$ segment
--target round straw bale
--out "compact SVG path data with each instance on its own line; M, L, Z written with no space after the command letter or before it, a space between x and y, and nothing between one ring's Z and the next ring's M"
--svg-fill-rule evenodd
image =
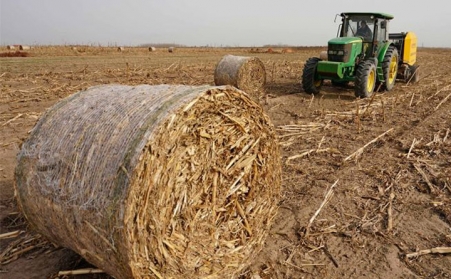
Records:
M58 102L43 115L31 132L18 155L18 163L15 173L15 188L19 205L30 224L54 243L74 250L90 262L116 278L231 278L247 266L266 238L279 201L281 173L280 153L273 125L260 106L241 91L231 86L140 85L136 86L104 85L86 89Z
M7 49L10 50L14 50L15 48L15 46L13 45L7 45Z
M119 47L118 46L117 51L121 52L125 50L125 48L123 47Z
M262 93L266 80L266 74L264 65L258 57L249 57L229 55L225 55L216 66L214 77L215 85L231 85L246 92L254 99L258 99Z
M169 47L168 49L168 53L169 51L170 53L174 52L174 47Z
M156 48L154 47L149 47L149 51L152 52L156 51Z
M20 45L19 48L21 50L28 50L32 47L24 45Z

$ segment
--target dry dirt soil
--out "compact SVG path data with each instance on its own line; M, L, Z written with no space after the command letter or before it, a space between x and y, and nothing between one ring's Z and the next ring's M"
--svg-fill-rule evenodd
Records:
M418 49L418 59L422 75L417 84L398 82L392 91L378 93L367 99L355 99L351 83L348 87L334 87L325 82L320 94L313 97L304 93L299 84L303 66L307 57L318 56L321 48L294 48L290 53L264 53L241 48L220 49L216 48L177 49L173 54L161 49L151 53L145 49L127 49L121 52L99 47L83 47L73 50L67 47L42 47L29 50L29 57L0 57L0 235L0 278L58 278L58 271L92 267L76 254L64 248L55 246L28 228L26 220L22 218L14 198L13 185L17 151L41 114L62 98L91 86L109 83L134 84L214 84L214 68L225 54L259 57L265 65L267 76L265 94L259 101L275 126L280 137L283 164L282 199L269 236L263 249L253 257L252 264L241 274L243 278L451 278L451 254L444 253L451 243L451 49ZM112 278L105 274L73 275L59 278ZM437 247L445 248L427 251L432 253L416 256L412 253Z

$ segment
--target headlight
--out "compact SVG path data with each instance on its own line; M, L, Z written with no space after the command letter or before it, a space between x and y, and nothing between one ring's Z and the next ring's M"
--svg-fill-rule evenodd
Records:
M344 55L344 52L341 50L336 53L339 55Z

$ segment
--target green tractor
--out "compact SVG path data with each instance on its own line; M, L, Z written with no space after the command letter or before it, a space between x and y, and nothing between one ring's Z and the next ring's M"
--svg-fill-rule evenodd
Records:
M383 13L361 13L353 12L340 14L342 21L339 27L337 38L331 39L328 43L327 52L322 52L319 58L315 57L309 58L305 63L302 76L302 86L305 92L311 94L319 93L324 80L330 80L333 85L344 85L354 81L355 96L362 98L371 96L374 91L381 89L388 91L392 89L397 78L406 81L418 81L418 67L416 63L417 39L413 32L408 32L388 34L389 22L394 16Z

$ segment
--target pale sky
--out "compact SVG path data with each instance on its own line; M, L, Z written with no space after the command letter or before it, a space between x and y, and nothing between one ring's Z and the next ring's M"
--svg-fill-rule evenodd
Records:
M334 23L335 15L344 12L380 12L392 14L394 18L390 24L391 32L413 31L417 34L419 46L430 47L451 47L451 0L374 0L317 0L313 1L287 0L131 0L0 0L0 45L16 44L33 45L89 44L134 46L149 43L172 43L190 46L260 46L268 44L283 44L295 46L325 46L328 40L336 36L339 20Z

